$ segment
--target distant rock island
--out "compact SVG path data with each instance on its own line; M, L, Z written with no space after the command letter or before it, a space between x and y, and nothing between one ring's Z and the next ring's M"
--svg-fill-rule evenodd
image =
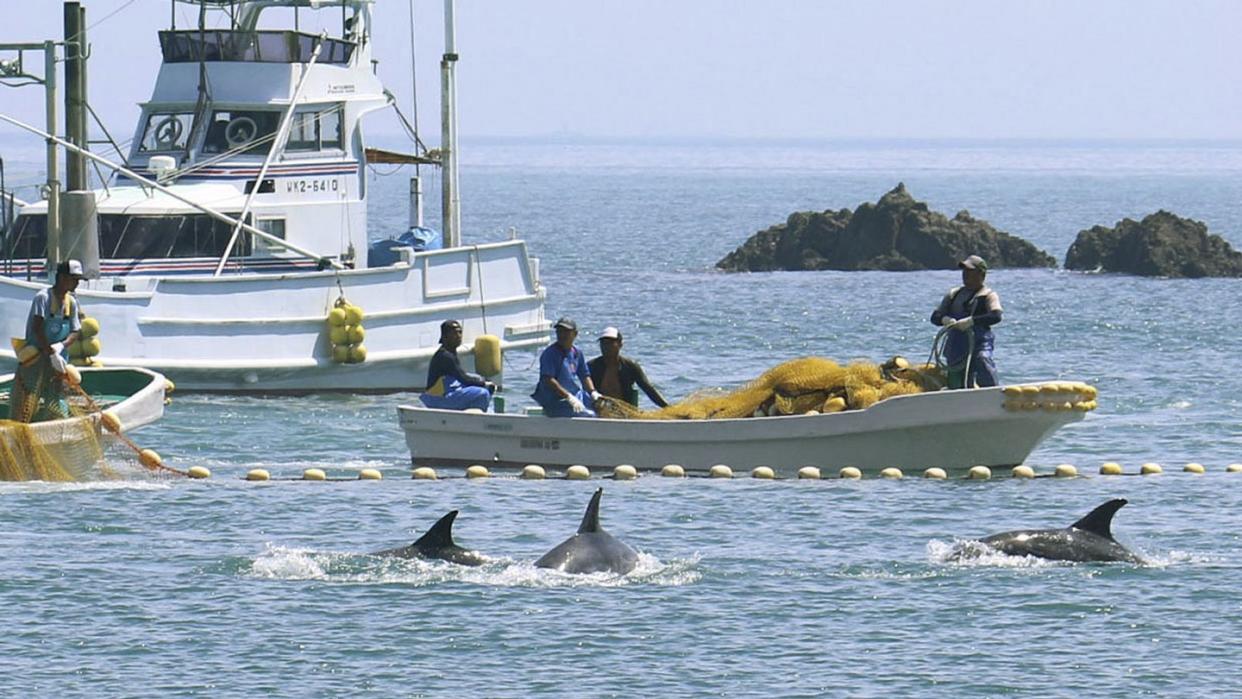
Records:
M1161 210L1137 222L1128 218L1122 220L1113 228L1098 226L1079 232L1075 241L1068 250L1065 261L1065 269L1126 273L1144 276L1177 277L1242 277L1242 252L1235 251L1220 235L1208 234L1206 224Z
M905 271L932 269L955 269L960 260L971 254L981 255L991 267L1056 267L1056 260L1026 241L997 229L963 210L951 219L940 213L930 211L925 203L917 201L908 193L902 182L875 203L862 203L854 213L849 210L793 213L786 222L755 234L742 245L719 261L716 267L726 271L878 270Z

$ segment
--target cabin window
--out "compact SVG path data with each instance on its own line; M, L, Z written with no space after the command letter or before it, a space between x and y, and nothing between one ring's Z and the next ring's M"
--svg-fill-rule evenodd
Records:
M15 220L14 225L4 242L4 255L6 259L33 259L46 258L47 240L46 223L47 219L46 215L38 215L28 214L18 216Z
M112 215L99 215L100 256L109 259L133 259L215 257L222 255L232 234L232 226L204 214L190 214L151 216ZM241 230L232 251L232 256L246 256L252 254L251 234Z
M295 112L286 149L290 151L318 151L326 149L343 149L341 126L341 117L342 109L340 105L333 105L325 108Z
M226 153L239 153L265 155L269 152L274 134L278 128L281 114L275 111L245 111L219 110L212 113L202 151L207 154Z
M139 147L139 152L152 152L184 150L190 136L193 119L193 112L164 112L150 114Z
M282 218L268 218L266 219L258 219L254 224L257 229L274 236L282 240L286 240L286 221ZM287 251L286 247L270 240L254 236L254 246L256 253L263 253L272 254Z

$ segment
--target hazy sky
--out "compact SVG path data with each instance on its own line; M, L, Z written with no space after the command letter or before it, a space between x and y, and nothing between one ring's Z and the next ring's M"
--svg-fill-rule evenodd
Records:
M925 0L856 1L762 0L458 0L460 125L463 137L567 135L607 138L1202 138L1242 138L1242 43L1242 3L1234 0L975 0L956 2ZM160 60L156 31L169 23L169 0L86 0L94 54L90 68L92 104L119 137L129 139L137 116L136 102L148 98ZM441 0L416 0L421 118L427 143L438 143L438 57L442 50ZM408 107L410 91L407 0L377 0L376 50L382 77ZM0 0L0 43L60 36L60 0ZM0 89L0 112L41 123L41 98L34 88ZM190 25L195 9L179 3L179 23ZM369 126L372 133L393 129L392 121L379 118Z

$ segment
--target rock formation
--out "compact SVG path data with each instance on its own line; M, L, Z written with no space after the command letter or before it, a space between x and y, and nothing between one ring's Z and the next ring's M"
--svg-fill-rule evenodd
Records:
M998 230L963 210L951 219L929 209L925 203L914 200L900 183L875 204L862 203L854 213L849 210L793 213L785 223L759 232L717 263L717 268L728 271L819 270L877 270L900 271L956 268L957 262L971 254L979 254L993 267L1055 267L1055 259L1024 240Z
M1242 252L1235 251L1228 242L1217 235L1209 234L1205 223L1179 217L1162 209L1138 222L1128 218L1122 220L1113 228L1098 226L1079 232L1076 239L1067 252L1065 263L1067 269L1126 273L1145 276L1180 277L1242 277Z

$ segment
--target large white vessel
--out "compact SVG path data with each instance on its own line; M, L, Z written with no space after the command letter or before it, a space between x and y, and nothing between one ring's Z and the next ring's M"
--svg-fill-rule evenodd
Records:
M151 99L144 103L127 157L109 187L34 202L22 208L4 246L0 274L0 368L15 364L6 337L22 337L31 296L46 283L48 263L74 256L86 260L89 278L77 290L82 309L100 321L103 363L144 367L165 374L188 390L233 392L392 391L422 388L442 319L461 319L468 348L474 336L499 336L503 350L545 344L548 332L537 265L520 239L481 245L462 245L458 225L453 68L457 59L448 0L445 56L442 65L445 107L442 148L404 160L443 165L443 245L381 243L386 260L367 253L374 240L397 237L406 230L370 232L367 219L367 162L362 123L366 114L394 105L372 66L372 0L182 0L199 10L200 26L159 32L163 61ZM334 362L326 316L341 296L364 311L366 360L356 363ZM272 10L284 17L330 12L340 30L338 37L258 27ZM207 9L224 17L226 29L206 29ZM58 140L68 151L99 162L104 160ZM421 211L411 215L411 227L421 222Z

